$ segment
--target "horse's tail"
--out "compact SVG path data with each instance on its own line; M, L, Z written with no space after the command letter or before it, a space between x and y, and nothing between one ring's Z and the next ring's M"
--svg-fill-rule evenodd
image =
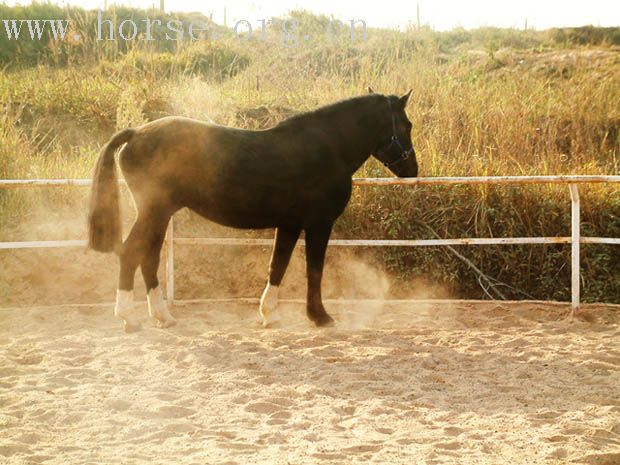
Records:
M90 206L88 220L88 246L97 251L104 252L119 251L122 240L121 222L119 202L119 190L114 156L117 148L130 140L135 133L134 129L125 129L114 135L102 149L95 165L91 191Z

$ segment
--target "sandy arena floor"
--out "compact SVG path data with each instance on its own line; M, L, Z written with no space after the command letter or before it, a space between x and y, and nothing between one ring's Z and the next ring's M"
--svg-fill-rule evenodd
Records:
M320 331L307 324L301 305L281 306L279 327L267 330L261 329L255 307L248 305L197 305L173 309L179 320L177 327L162 331L147 321L143 304L139 309L145 320L142 332L126 335L108 307L0 310L0 462L10 464L334 464L357 463L396 464L544 464L581 463L601 465L620 464L620 308L608 306L588 307L579 319L570 319L567 307L530 303L510 304L457 302L431 305L386 305L382 308L354 308L349 305L330 305L339 327Z

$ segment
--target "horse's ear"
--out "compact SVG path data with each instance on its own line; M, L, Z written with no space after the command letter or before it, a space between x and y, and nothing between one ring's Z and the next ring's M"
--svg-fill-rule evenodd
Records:
M408 100L412 92L412 88L411 90L401 97L400 97L399 101L403 109L406 107Z
M369 85L368 88L368 92L369 94L373 94L374 92L374 91Z

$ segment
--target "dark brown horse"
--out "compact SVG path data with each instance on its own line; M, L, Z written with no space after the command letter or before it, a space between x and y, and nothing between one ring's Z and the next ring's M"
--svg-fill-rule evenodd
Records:
M176 323L163 300L157 276L161 249L168 222L177 210L186 207L217 223L236 228L275 228L275 242L271 259L268 282L261 299L260 310L265 325L277 305L278 289L301 231L305 231L308 288L307 295L307 316L318 326L334 324L322 304L321 285L326 248L334 222L342 213L350 199L353 174L372 154L399 177L416 177L418 169L410 134L412 125L404 112L410 93L400 97L370 93L289 118L271 129L255 131L224 127L186 118L168 117L117 133L103 148L95 166L89 217L89 247L102 252L118 251L120 258L120 271L115 315L124 320L126 331L138 330L139 324L131 315L135 271L140 265L147 289L149 312L163 327ZM137 218L126 240L122 242L117 179L114 156L116 149L125 143L119 158L122 171L133 196L138 212Z

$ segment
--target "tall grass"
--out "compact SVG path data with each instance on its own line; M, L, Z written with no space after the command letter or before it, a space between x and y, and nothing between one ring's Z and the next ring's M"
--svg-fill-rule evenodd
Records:
M264 128L294 113L363 93L368 85L383 93L399 93L414 89L407 112L414 125L413 138L422 175L620 174L620 64L617 29L587 28L538 32L494 29L440 33L427 29L403 32L369 29L367 42L348 42L346 25L334 23L335 39L322 37L329 18L296 11L290 15L300 22L300 29L318 39L295 48L281 47L277 32L270 30L266 41L237 39L226 33L216 42L154 43L101 44L92 39L93 12L38 4L30 7L0 7L1 17L53 17L62 14L75 18L85 39L79 46L48 43L9 48L0 57L8 65L0 75L0 100L4 109L0 127L0 177L5 178L54 177L87 177L99 147L114 130L169 114L179 114L247 128ZM568 235L570 212L566 187L433 187L417 188L355 188L351 206L335 228L339 237L391 238L462 237ZM501 290L508 297L569 298L568 246L507 246L458 249L487 274L511 285ZM422 275L451 289L456 296L485 296L472 270L446 248L374 250L375 258L401 281L395 292L405 295L410 278ZM584 299L620 302L620 251L617 247L583 246ZM620 195L616 187L583 187L583 234L620 237ZM35 204L40 193L0 192L0 218L14 224ZM63 189L52 200L73 209L84 200L79 195ZM372 160L361 168L359 176L381 176L389 174ZM117 8L116 18L141 18L159 13ZM14 238L20 232L3 225L1 236Z

